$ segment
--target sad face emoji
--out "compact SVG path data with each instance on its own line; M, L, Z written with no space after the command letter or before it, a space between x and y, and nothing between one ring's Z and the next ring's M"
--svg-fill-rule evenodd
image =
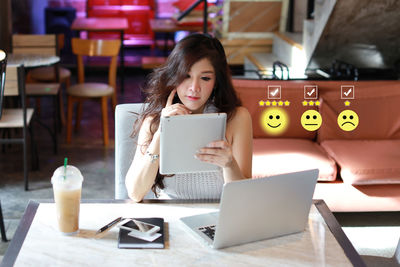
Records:
M268 134L273 135L279 135L283 133L287 128L289 124L289 118L286 112L286 111L281 108L270 108L265 110L262 114L260 119L260 123L262 127Z
M343 110L338 116L337 121L338 125L342 130L347 131L352 131L357 128L357 127L359 123L359 118L356 112L355 112L351 110Z

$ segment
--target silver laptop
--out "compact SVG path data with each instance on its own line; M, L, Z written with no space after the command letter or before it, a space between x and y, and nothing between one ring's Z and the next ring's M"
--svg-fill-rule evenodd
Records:
M220 168L216 165L204 162L194 158L197 150L205 146L212 141L222 140L225 138L226 120L226 113L209 113L205 114L183 115L165 117L161 117L160 124L160 174L171 174L186 173L202 171L214 171Z
M219 212L210 213L180 218L182 221L208 244L212 247L217 249L290 234L299 232L304 230L305 228L319 171L316 169L262 178L243 180L225 184L221 198Z

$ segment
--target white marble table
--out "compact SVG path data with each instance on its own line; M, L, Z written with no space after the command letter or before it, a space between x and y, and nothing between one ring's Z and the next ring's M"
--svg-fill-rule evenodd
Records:
M60 59L58 56L51 55L25 54L8 54L7 63L9 64L24 65L25 68L29 68L47 66L53 65L57 63L59 63Z
M128 201L99 201L81 204L80 231L76 236L63 236L57 230L54 203L40 203L31 201L28 206L15 235L3 259L2 266L144 266L290 266L365 266L361 259L341 229L336 220L323 201L315 201L310 211L309 221L304 232L273 239L265 240L218 250L212 249L206 245L179 221L180 217L218 210L218 203L185 203L178 201L149 201L145 203L132 203ZM165 217L165 249L117 249L118 228L114 228L101 238L96 237L95 233L98 229L119 216L128 217Z

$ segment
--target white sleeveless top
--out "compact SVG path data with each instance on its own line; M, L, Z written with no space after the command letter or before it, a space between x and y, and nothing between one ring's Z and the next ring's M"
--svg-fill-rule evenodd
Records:
M216 171L200 172L193 173L177 174L171 177L164 177L164 182L165 188L161 191L166 194L171 198L186 199L220 199L224 182L222 168L220 168ZM218 112L217 108L213 104L205 106L204 113L213 113Z
M161 191L167 194L170 198L189 199L220 199L224 182L223 177L222 170L210 172L201 172L193 173L177 174L171 177L165 177L163 181L164 181L165 188Z

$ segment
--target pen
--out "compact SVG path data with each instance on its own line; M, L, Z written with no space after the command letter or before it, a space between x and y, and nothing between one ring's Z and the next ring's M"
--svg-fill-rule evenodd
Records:
M97 234L101 233L107 230L112 227L116 224L120 222L123 218L122 217L118 217L118 218L114 220L108 224L98 230L96 233Z

